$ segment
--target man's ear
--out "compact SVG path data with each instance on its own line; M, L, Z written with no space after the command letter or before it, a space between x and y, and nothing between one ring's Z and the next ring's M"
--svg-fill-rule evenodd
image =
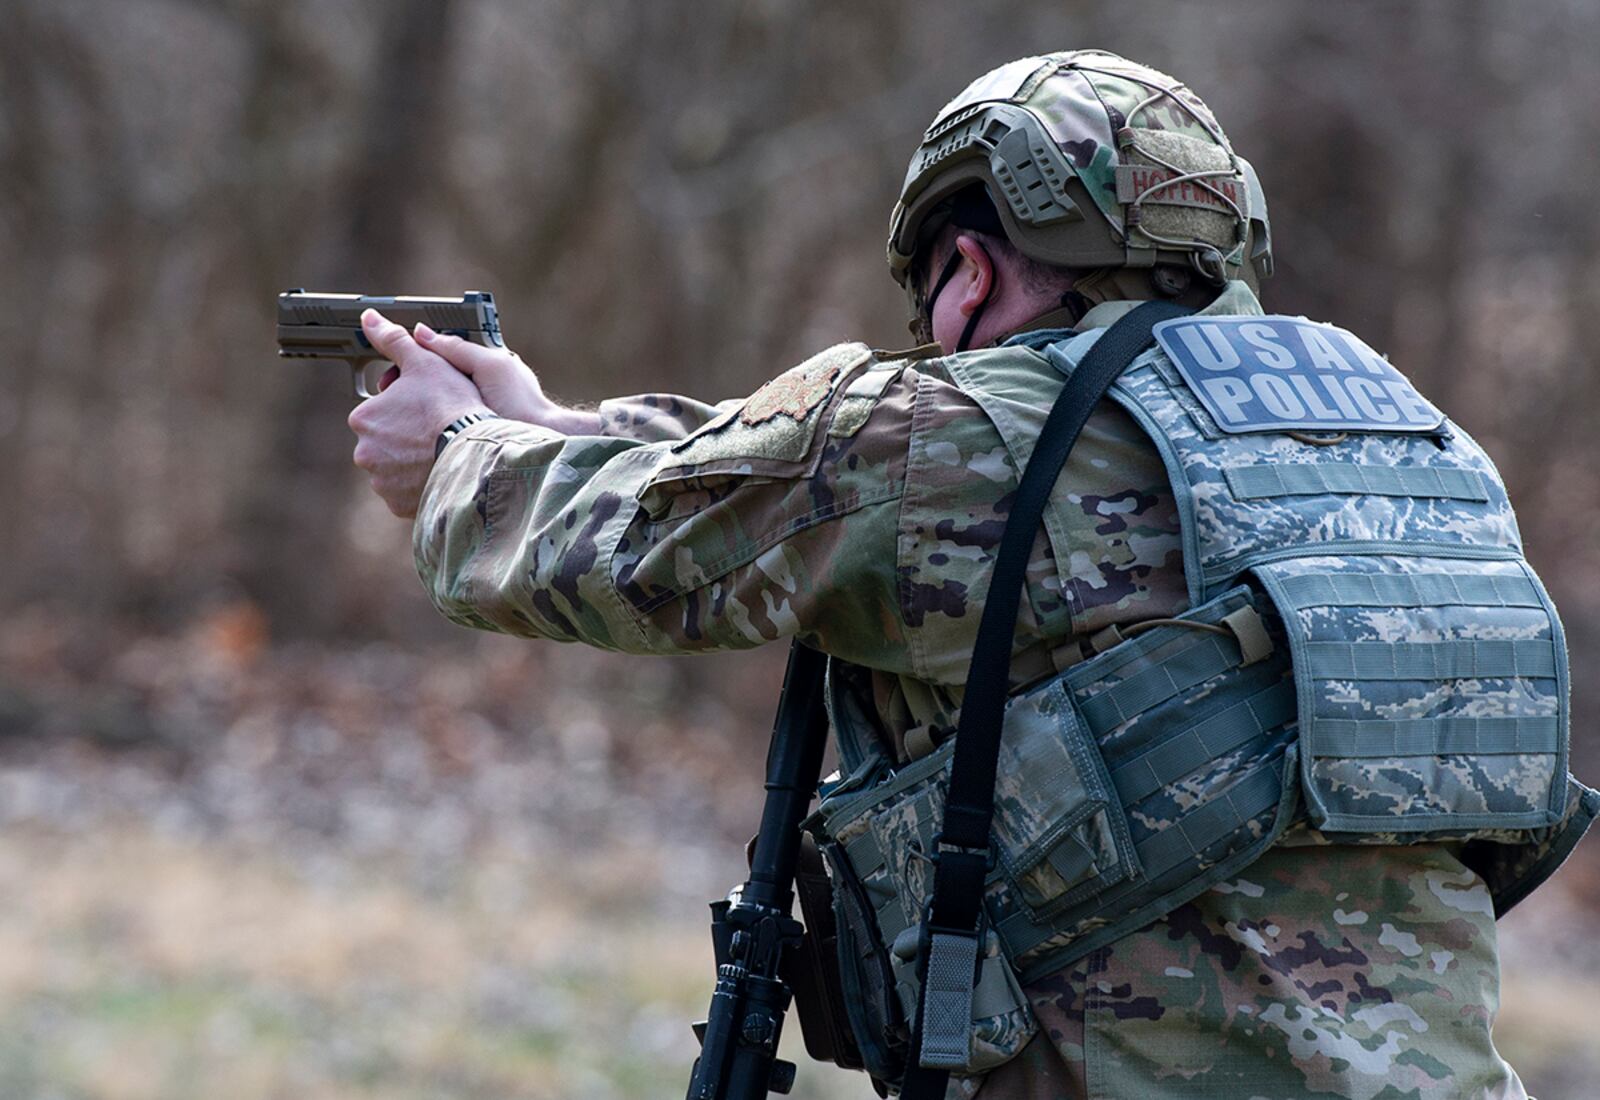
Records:
M956 247L966 261L958 279L954 280L961 296L958 302L958 309L962 316L969 317L988 300L994 289L995 271L992 259L976 238L968 234L959 234L956 240Z

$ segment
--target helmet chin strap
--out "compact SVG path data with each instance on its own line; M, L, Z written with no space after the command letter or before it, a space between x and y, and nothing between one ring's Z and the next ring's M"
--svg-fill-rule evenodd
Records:
M958 248L951 254L928 296L925 308L931 330L931 318L939 296L942 291L958 269L962 258L962 254ZM973 311L969 317L956 346L957 353L969 350L970 342L989 303L987 296Z
M958 353L969 350L971 340L977 328L981 318L988 305L988 300L986 299L976 307L969 318L958 341L956 349Z

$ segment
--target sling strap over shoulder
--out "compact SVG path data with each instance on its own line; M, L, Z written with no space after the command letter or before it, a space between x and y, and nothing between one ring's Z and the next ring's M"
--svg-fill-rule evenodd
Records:
M903 1100L938 1100L943 1097L949 1073L966 1065L973 985L979 950L979 926L985 882L989 869L995 782L1015 629L1028 558L1052 490L1092 410L1120 374L1155 341L1151 331L1157 323L1192 313L1190 309L1165 301L1149 301L1127 313L1097 340L1070 376L1053 405L1023 474L1003 533L966 682L941 833L938 838L933 893L920 936L921 998L913 1029L912 1058L901 1087Z

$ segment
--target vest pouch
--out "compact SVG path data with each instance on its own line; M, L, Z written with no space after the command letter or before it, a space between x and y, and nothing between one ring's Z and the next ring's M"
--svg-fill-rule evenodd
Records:
M833 880L832 896L839 980L848 1021L862 1065L872 1078L886 1082L898 1081L903 1075L909 1043L909 1029L896 987L897 978L891 963L890 947L883 942L875 917L876 906L837 842L822 841L819 845Z
M917 937L933 883L934 838L942 820L954 740L864 790L845 790L825 798L817 814L830 843L846 990L863 999L855 1014L859 1043L871 1069L874 1055L885 1056L884 1066L901 1062L919 992L915 970ZM1008 702L1000 750L993 831L995 865L985 885L988 904L995 913L1010 913L1019 905L1040 918L1138 874L1129 830L1096 749L1079 723L1064 683L1057 679ZM968 1074L983 1072L1015 1056L1038 1029L1000 937L992 925L987 929L974 997ZM893 991L894 1005L882 1004L881 986ZM866 928L874 929L877 950L868 948Z
M840 981L837 921L833 900L833 884L813 835L803 832L794 877L796 897L800 906L805 931L796 949L784 954L779 974L790 986L807 1053L815 1061L832 1062L848 1070L865 1068L849 1022L848 1001Z
M1059 848L1045 860L1012 870L1017 889L988 907L1022 981L1031 982L1170 911L1249 863L1285 830L1296 812L1295 699L1286 643L1275 617L1250 589L1239 586L1182 615L1171 625L1153 626L1061 674L1052 686L1069 700L1071 741L1093 749L1093 760L1109 777L1108 812L1120 846L1131 837L1131 857L1118 857L1131 874L1098 876L1072 887L1057 879L1050 894L1023 888L1072 863Z
M1008 900L1025 908L1036 919L1042 919L1140 874L1126 815L1116 797L1102 757L1076 713L1065 681L1058 678L1011 701L1006 712L995 798L994 841L999 864L1013 888Z
M877 876L871 889L859 880L842 844L830 843L824 846L834 880L834 906L841 984L855 1042L868 1073L882 1082L898 1082L905 1071L911 1028L919 992L916 969L919 926L913 922L891 939L885 939L879 919L887 880ZM986 1072L1016 1056L1038 1031L1036 1020L996 933L986 928L974 989L966 1075ZM884 923L893 928L901 921L890 915Z
M916 974L917 926L904 929L892 944L884 944L874 916L873 893L863 886L838 843L823 845L834 880L834 901L841 985L856 1046L868 1073L882 1083L899 1082L907 1066L911 1020L919 993ZM987 929L974 990L967 1075L985 1072L1015 1057L1037 1032L1037 1023L997 934Z

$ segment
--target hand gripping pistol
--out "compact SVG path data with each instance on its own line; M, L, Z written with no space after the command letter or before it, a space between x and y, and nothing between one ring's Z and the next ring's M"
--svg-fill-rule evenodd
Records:
M504 347L493 296L490 292L468 291L459 297L389 296L310 292L297 288L278 295L277 341L280 357L342 359L351 370L354 395L359 401L376 395L381 373L372 369L387 362L368 341L360 325L360 315L370 307L409 330L419 320L440 333L448 333L487 347Z

